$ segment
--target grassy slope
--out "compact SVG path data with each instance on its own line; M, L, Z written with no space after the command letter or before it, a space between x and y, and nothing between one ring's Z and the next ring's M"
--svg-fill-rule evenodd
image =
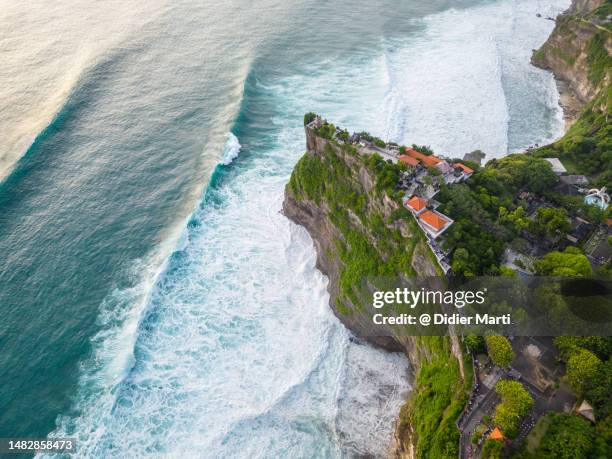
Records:
M471 362L465 361L466 376L464 381L460 374L458 361L451 356L448 339L441 337L419 337L417 340L422 351L427 354L422 359L416 376L414 392L411 400L401 410L398 431L403 438L410 436L415 447L415 453L417 458L457 458L459 450L459 431L455 424L463 409L471 389Z

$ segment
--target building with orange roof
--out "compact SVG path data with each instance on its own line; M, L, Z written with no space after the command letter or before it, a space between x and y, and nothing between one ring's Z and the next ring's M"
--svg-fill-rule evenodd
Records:
M418 215L426 210L428 204L427 200L426 200L415 195L405 202L406 206L414 215Z
M495 427L491 433L490 432L489 438L493 440L504 440L505 437L504 436L500 429L497 427Z
M434 167L443 161L439 158L433 155L426 155L412 148L405 148L405 155L413 158L419 161L427 167Z
M443 161L439 158L433 155L428 156L424 154L424 158L420 161L426 166L429 167L435 167Z
M419 161L416 159L410 156L406 155L402 155L398 157L399 161L404 163L408 165L410 167L416 167L419 165Z
M418 160L422 159L422 157L427 156L419 152L412 148L406 147L404 150L404 154L412 157Z
M456 163L454 166L457 168L461 169L466 175L470 175L474 173L474 170L461 163Z
M441 235L441 234L453 224L453 220L446 216L434 210L427 210L419 214L418 220L422 228L434 239Z

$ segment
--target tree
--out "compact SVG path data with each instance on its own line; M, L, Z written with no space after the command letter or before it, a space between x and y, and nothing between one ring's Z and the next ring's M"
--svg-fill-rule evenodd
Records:
M523 182L527 189L539 194L551 188L556 183L558 179L556 175L552 170L551 166L547 161L537 158L530 158L525 164L525 168L521 171L523 174Z
M489 179L500 181L505 185L513 187L516 190L523 188L538 194L550 189L557 182L558 178L547 161L528 155L514 154L495 161L490 161L487 165Z
M470 269L470 259L468 250L462 247L455 249L453 256L452 267L453 272L459 275L462 275L466 277L469 277L473 275L472 271Z
M609 359L601 364L598 368L597 372L593 378L593 383L590 388L585 391L585 396L593 405L595 407L596 415L601 418L609 417L612 413L612 402L611 398L612 390L612 360Z
M558 413L551 413L547 415L550 421L549 425L535 453L534 457L545 459L576 459L590 457L594 444L594 430L588 421L578 416Z
M577 248L569 246L564 252L552 251L540 260L535 263L536 270L539 275L567 277L584 277L592 275L592 268L590 263L586 256Z
M532 222L531 229L533 233L543 235L554 236L558 233L556 232L565 233L570 230L570 226L566 210L562 208L539 208L535 218Z
M498 441L494 440L487 440L484 444L481 456L482 459L500 459L504 456L502 454L503 446L503 442Z
M500 403L495 410L493 421L502 431L504 435L510 438L514 438L518 433L520 417L519 415L504 403Z
M595 377L601 364L599 358L589 351L585 349L581 349L570 357L567 364L567 377L573 389L579 394L583 394L588 388L592 386Z
M559 351L561 356L567 361L571 356L580 351L581 347L578 340L579 337L571 336L560 336L554 338L554 343Z
M534 401L532 397L519 381L507 380L500 380L495 387L496 392L500 395L503 404L516 413L520 417L521 417L528 413L534 405Z
M586 349L590 351L601 359L606 359L612 355L612 337L594 336L559 336L554 339L554 344L560 352L564 359L568 359L582 348Z
M477 353L486 351L484 337L471 334L466 336L464 341L466 345L470 352Z
M529 221L526 216L523 206L518 206L514 211L510 212L503 206L499 208L499 215L500 223L509 222L514 226L517 231L520 231L528 227Z
M423 145L419 145L413 144L412 147L415 150L423 154L428 155L433 155L434 153L430 146Z
M507 338L499 335L492 335L485 338L488 353L491 358L493 363L503 368L508 368L514 359L515 355Z
M513 438L518 434L518 428L520 424L520 419L531 410L534 404L534 400L520 382L508 380L501 380L496 384L495 389L500 396L501 402L496 408L494 418L494 423L499 426L506 436Z

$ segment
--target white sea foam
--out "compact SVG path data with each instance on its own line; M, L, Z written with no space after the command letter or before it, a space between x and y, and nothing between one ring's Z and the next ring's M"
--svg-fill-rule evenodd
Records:
M237 137L232 133L230 132L226 134L227 141L222 155L221 164L225 165L229 165L239 154L241 146Z
M552 22L536 16L537 12L554 16L567 6L567 1L534 2L530 0L488 2L481 6L460 10L453 9L415 21L415 26L423 27L424 33L407 38L389 55L388 64L390 82L387 95L389 130L386 137L408 143L429 144L439 153L451 156L459 156L476 149L482 149L490 157L501 157L512 151L522 150L532 144L551 140L560 135L562 127L558 95L552 75L530 65L531 50L542 44L554 26Z
M424 19L425 38L413 37L370 60L361 57L342 62L331 62L258 87L259 97L275 107L274 115L251 142L229 135L221 162L230 166L185 230L179 252L175 251L161 275L149 274L135 287L114 292L103 315L103 330L94 340L94 358L85 364L76 403L80 416L61 418L58 433L78 436L81 457L144 456L162 453L172 457L337 457L343 454L384 454L391 437L392 424L407 391L405 358L351 342L349 334L328 309L327 279L315 268L315 252L308 234L279 214L284 186L303 146L302 114L311 110L323 113L338 124L398 140L430 144L448 153L459 153L478 147L508 150L509 94L503 83L504 41L490 34L487 15L511 13L519 2L502 1L492 4L500 10L452 11ZM250 164L231 163L241 149L249 151ZM531 133L536 138L543 135L541 130ZM431 66L429 76L423 66Z

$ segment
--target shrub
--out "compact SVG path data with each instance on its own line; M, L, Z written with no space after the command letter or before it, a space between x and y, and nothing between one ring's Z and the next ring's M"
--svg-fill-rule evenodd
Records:
M304 126L308 125L311 122L315 119L317 115L316 114L312 112L309 112L304 115Z
M470 352L477 353L486 351L485 341L483 337L471 334L467 335L464 342Z

